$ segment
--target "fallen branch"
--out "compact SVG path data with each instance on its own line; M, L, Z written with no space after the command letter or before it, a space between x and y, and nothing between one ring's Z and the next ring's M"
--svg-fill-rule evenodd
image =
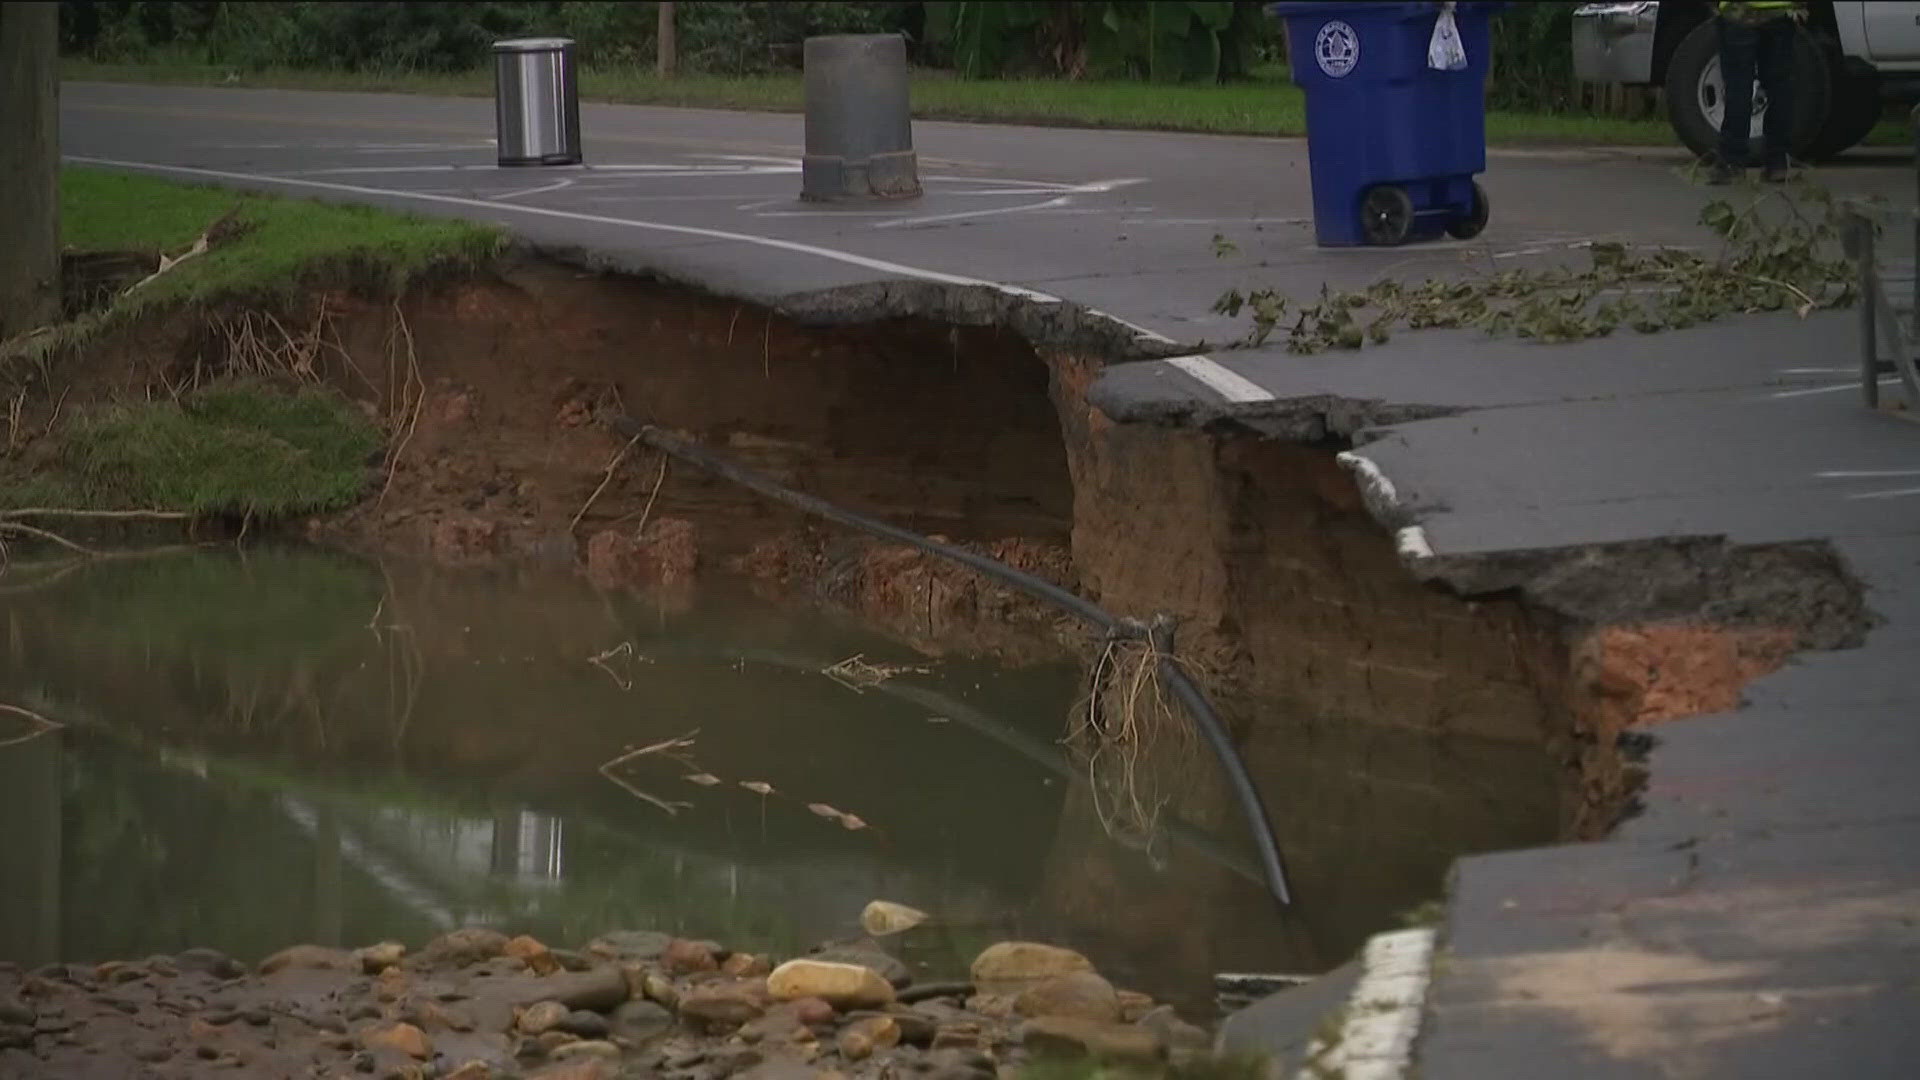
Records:
M629 451L639 440L641 436L635 435L616 453L605 468L603 476L599 483L570 521L569 530L570 534L576 529L584 516L594 504L610 483Z
M389 373L393 367L395 346L403 339L408 369L406 377L402 384L399 400L395 402L396 410L404 405L407 388L415 387L412 410L404 433L393 446L386 463L386 476L375 505L382 505L393 482L399 462L415 433L428 389L418 367L417 353L410 329L396 299L393 305L396 335L390 329L389 342Z
M210 250L216 240L223 238L232 231L232 223L240 208L237 204L214 222L197 238L186 252L176 257L169 257L164 252L160 254L158 270L125 289L121 295L129 295L174 269L181 264Z
M609 780L629 793L673 816L681 809L690 809L693 804L662 799L642 790L613 772L614 768L635 758L657 753L681 762L689 767L694 767L690 758L678 752L692 746L698 729L686 734L627 751L601 764L597 770Z
M34 711L18 706L0 703L0 711L19 715L35 725L34 729L22 735L0 741L0 748L16 745L30 740L48 731L62 729L65 725L50 719Z
M820 672L858 693L864 693L866 689L877 686L899 675L906 674L930 674L930 668L906 665L878 664L866 661L863 654L856 654L824 669Z
M100 554L93 550L52 532L10 520L0 520L0 533L8 533L27 536L47 541L82 555L91 557Z

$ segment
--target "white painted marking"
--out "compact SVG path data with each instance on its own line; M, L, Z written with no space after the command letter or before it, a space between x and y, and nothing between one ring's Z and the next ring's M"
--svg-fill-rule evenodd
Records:
M1364 499L1377 519L1388 520L1397 514L1399 506L1397 491L1394 485L1370 459L1351 451L1339 453L1336 457L1338 463L1356 475Z
M1430 929L1415 929L1373 936L1364 950L1362 973L1349 997L1341 1030L1332 1044L1316 1037L1295 1077L1306 1080L1329 1076L1350 1078L1399 1078L1406 1074L1430 981L1435 933Z
M1812 367L1791 367L1778 369L1781 373L1788 374L1857 374L1860 369L1860 364L1850 366Z
M1100 310L1089 308L1088 315L1121 325L1134 332L1138 338L1160 344L1171 346L1179 344L1175 339Z
M1406 526L1396 532L1396 550L1404 562L1419 562L1432 557L1433 553L1423 528L1419 526Z
M1067 196L1060 196L1043 202L1030 204L898 219L878 223L875 228L890 228L926 225L1067 206L1072 200Z
M568 188L576 184L574 179L563 179L553 183L491 196L494 200L499 201Z
M1192 355L1169 358L1164 361L1199 381L1234 405L1274 400L1274 394L1204 355Z
M1846 496L1850 500L1885 499L1903 497L1920 494L1920 487L1913 487L1857 494Z
M1775 392L1767 396L1771 399L1783 399L1817 395L1858 389L1861 384L1857 381L1819 387ZM1889 385L1898 381L1897 376L1883 376L1877 380L1880 385Z
M537 166L533 168L546 173L559 172L625 174L667 178L722 175L730 176L786 175L799 173L799 166L768 165L632 164L576 164ZM303 176L400 174L442 172L527 173L527 166L502 166L496 163L461 163L371 167L341 167L298 171L288 175Z
M1165 218L1136 216L1119 219L1121 224L1155 226L1286 225L1297 225L1310 223L1312 219L1307 217L1291 217L1279 218L1265 217Z
M492 212L504 211L516 214L744 243L811 256L887 274L959 286L985 288L1035 303L1062 304L1060 297L1022 287L930 270L796 241L724 230L583 213L542 207L501 204L487 200L279 176L73 155L66 155L64 161L168 174L195 176L363 196L407 199Z
M1888 470L1840 470L1824 471L1814 474L1817 478L1830 479L1872 479L1920 476L1920 469L1890 469Z

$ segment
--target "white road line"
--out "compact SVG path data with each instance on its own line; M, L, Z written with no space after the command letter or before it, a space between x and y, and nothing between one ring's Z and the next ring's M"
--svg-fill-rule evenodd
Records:
M1858 380L1851 382L1819 387L1776 392L1767 396L1771 399L1781 399L1802 397L1858 389L1860 385ZM1888 385L1898 381L1897 376L1884 376L1877 381L1882 385Z
M878 223L873 227L882 229L926 225L1067 206L1072 200L1067 196L1060 196L1038 203L1011 206L898 219Z
M1791 367L1777 369L1781 374L1857 374L1860 370L1860 364L1848 366L1816 367Z
M417 200L496 213L502 211L515 214L743 243L812 256L885 274L959 286L984 288L1036 303L1059 304L1062 298L1022 287L925 269L796 241L716 229L582 213L543 207L502 204L487 200L289 177L72 155L66 155L64 161L176 175L195 176L363 196Z
M490 196L493 200L498 201L573 187L575 181L572 179L563 179L551 184Z
M1430 929L1415 929L1375 935L1363 951L1362 972L1347 1001L1342 1027L1332 1042L1318 1037L1310 1044L1296 1077L1304 1080L1336 1075L1354 1080L1385 1080L1404 1076L1410 1064L1413 1043L1421 1024L1421 1016L1431 979L1435 932Z
M1920 494L1920 487L1913 487L1856 494L1847 496L1848 500L1885 499L1902 497Z
M1835 470L1818 472L1814 474L1817 478L1830 479L1878 479L1920 476L1920 469L1888 469L1886 470Z
M1168 358L1165 362L1199 381L1234 405L1274 400L1274 395L1266 389L1236 373L1203 354Z

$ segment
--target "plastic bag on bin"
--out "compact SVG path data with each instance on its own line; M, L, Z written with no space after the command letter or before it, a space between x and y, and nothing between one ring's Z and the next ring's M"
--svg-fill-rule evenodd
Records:
M1428 59L1429 67L1437 70L1450 71L1462 70L1467 67L1467 58L1454 16L1454 3L1450 1L1442 4L1429 45Z

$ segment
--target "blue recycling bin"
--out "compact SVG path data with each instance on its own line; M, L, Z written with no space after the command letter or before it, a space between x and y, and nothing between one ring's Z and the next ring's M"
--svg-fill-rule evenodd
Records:
M1462 1L1453 10L1467 61L1465 69L1447 72L1429 67L1428 49L1442 5L1436 2L1298 0L1268 5L1268 10L1284 19L1293 79L1305 92L1316 240L1320 246L1390 245L1446 233L1464 239L1478 235L1487 222L1489 203L1475 176L1486 169L1484 89L1489 69L1491 16L1503 3Z

